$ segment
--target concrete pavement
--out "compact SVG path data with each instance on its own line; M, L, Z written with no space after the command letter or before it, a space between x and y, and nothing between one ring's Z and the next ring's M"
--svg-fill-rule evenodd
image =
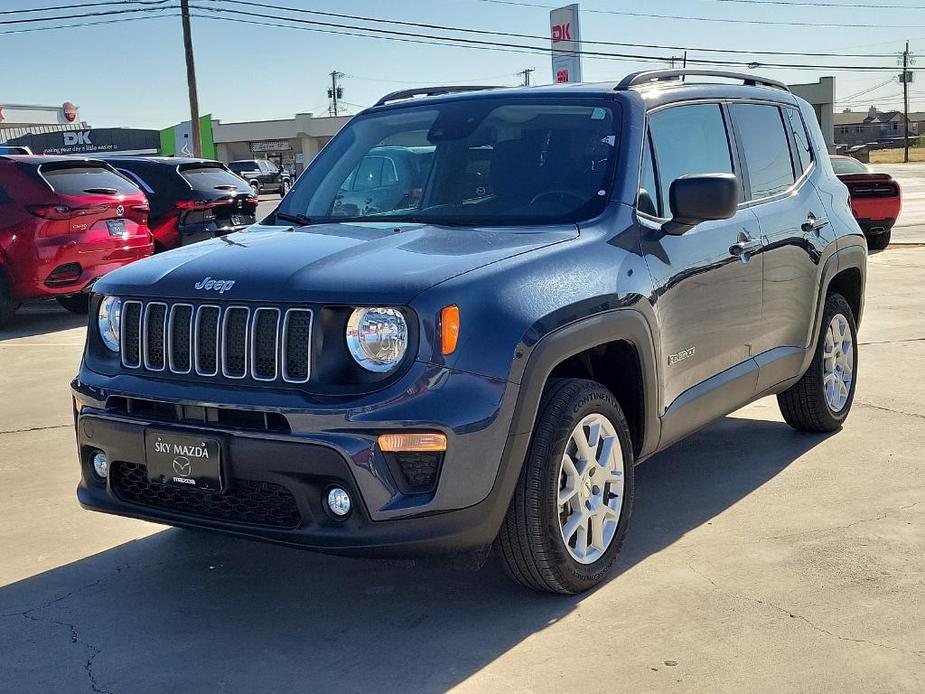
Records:
M870 256L866 317L861 334L858 396L845 429L829 437L799 434L783 424L773 398L749 406L640 466L634 518L617 570L606 584L591 594L568 599L525 592L507 581L494 562L478 573L332 557L81 511L73 497L77 474L67 386L80 358L83 322L52 307L30 307L12 329L0 333L0 692L281 692L285 691L482 692L925 692L925 395L920 365L925 361L924 248L898 246Z

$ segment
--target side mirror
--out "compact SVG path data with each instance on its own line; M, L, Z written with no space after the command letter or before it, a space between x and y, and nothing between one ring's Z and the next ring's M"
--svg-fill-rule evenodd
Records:
M728 219L735 214L739 200L738 182L734 174L707 174L687 175L672 181L669 191L670 208L672 213L672 219L665 223L662 228L665 233L673 235L681 235L703 221Z

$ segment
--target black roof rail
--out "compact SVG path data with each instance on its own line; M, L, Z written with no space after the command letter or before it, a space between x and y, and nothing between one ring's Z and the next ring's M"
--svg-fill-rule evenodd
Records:
M641 71L626 76L617 86L615 90L624 91L634 87L663 82L681 82L687 76L723 78L742 81L745 86L764 86L776 88L789 92L789 87L782 82L749 74L726 71L707 70L686 68L684 69L672 69Z
M373 106L380 106L387 103L412 98L416 96L433 96L461 92L478 91L482 90L497 89L502 87L495 85L471 85L467 86L440 86L406 89L393 92L384 96L377 101Z

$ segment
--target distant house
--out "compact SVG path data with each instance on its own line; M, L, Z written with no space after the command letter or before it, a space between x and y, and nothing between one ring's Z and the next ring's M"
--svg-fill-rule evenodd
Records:
M902 112L894 110L880 111L872 105L867 112L844 111L834 115L835 142L837 146L850 146L862 144L890 144L894 141L902 140L905 136L904 118ZM909 112L909 137L915 137L925 133L925 112Z

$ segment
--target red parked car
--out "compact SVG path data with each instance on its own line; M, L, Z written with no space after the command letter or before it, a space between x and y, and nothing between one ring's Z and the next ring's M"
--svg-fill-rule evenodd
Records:
M889 174L873 172L868 166L849 156L832 156L831 160L836 175L849 189L852 211L867 239L869 248L873 250L882 250L888 246L891 236L891 230L897 220L901 207L901 190L899 185Z
M148 203L143 191L103 161L70 157L0 155L0 327L9 320L23 300L41 298L55 298L66 308L74 312L86 312L89 288L95 280L110 271L152 254L153 242L148 226Z

